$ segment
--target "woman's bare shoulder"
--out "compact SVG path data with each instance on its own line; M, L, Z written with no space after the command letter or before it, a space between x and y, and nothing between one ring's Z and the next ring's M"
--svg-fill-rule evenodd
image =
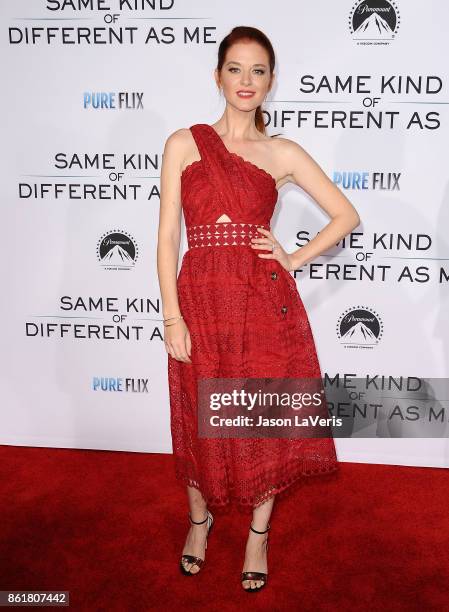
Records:
M280 159L284 160L288 165L302 163L306 163L311 160L311 156L303 146L295 140L281 136L276 136L272 138L273 153Z
M294 170L298 173L308 168L310 164L313 160L309 154L301 144L294 140L280 135L274 135L272 138L272 150L274 159L277 160L277 166L279 173L283 178L281 185L290 182L296 182L294 178Z
M169 134L166 140L165 146L171 147L173 145L177 147L179 146L182 147L186 145L191 142L192 137L191 132L189 128L179 128Z
M186 161L191 157L193 148L192 145L193 137L189 128L180 128L170 133L166 140L163 153L164 159L178 169L179 173L181 173Z
M277 134L273 134L271 138L274 147L280 152L286 153L303 150L306 150L296 141Z

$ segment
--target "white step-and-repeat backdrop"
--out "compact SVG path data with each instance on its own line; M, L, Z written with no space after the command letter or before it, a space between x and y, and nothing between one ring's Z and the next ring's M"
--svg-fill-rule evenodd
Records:
M277 54L277 82L264 108L269 134L279 133L302 144L355 205L363 222L350 236L296 273L296 281L311 322L324 375L330 378L334 414L345 418L345 435L335 439L340 461L448 467L449 463L448 425L448 378L449 178L448 5L444 0L346 1L249 0L242 2L111 0L6 0L1 3L2 104L1 172L3 236L2 283L1 444L171 453L166 352L163 343L162 310L156 267L156 254L162 150L169 133L198 122L214 123L225 107L213 80L219 42L236 24L260 27L270 38ZM287 250L293 251L315 235L330 219L309 195L293 184L281 188L272 230ZM187 247L184 224L180 260Z

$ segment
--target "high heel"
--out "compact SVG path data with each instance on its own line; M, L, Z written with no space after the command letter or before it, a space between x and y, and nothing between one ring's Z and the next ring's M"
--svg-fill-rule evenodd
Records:
M252 592L256 592L262 589L266 584L268 579L268 575L267 573L251 571L242 572L241 583L247 580L262 581L262 584L260 586L253 588L250 587L248 588L243 587L245 591ZM250 524L250 529L255 533L260 534L264 534L268 532L270 528L270 524L268 524L266 531L257 531ZM268 551L268 535L265 541L265 550Z
M185 568L183 562L189 563L195 565L201 569L204 563L204 559L197 557L193 555L184 554L181 558L180 564L180 568L182 573L187 576L193 576L201 572L199 571L193 573ZM195 524L197 525L204 524L207 520L208 524L205 546L207 550L207 538L210 532L213 525L214 519L211 513L207 509L207 514L205 519L201 521L197 522L192 520L190 511L188 514L191 525Z

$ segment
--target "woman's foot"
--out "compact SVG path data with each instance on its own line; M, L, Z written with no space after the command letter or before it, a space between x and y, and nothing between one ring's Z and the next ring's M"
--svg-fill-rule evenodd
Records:
M203 524L191 524L182 553L182 555L191 555L199 558L205 560L206 541L208 532L208 527L209 521L205 520ZM195 574L201 570L201 567L195 563L190 563L186 560L182 558L181 562L184 569L192 574ZM200 514L192 514L191 519L196 522L203 521L208 516L207 511Z
M268 527L266 533L262 534L256 533L250 529L245 552L245 558L242 572L261 572L268 575L267 558L267 553ZM242 585L245 590L258 589L264 585L264 580L252 579L250 580L242 580ZM264 529L258 529L258 531L264 531Z

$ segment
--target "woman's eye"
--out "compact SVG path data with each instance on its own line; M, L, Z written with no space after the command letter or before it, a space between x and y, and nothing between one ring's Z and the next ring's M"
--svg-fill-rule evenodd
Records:
M261 69L255 69L255 72L259 74L265 74L265 70ZM228 69L231 73L232 72L240 70L236 67L232 67Z

